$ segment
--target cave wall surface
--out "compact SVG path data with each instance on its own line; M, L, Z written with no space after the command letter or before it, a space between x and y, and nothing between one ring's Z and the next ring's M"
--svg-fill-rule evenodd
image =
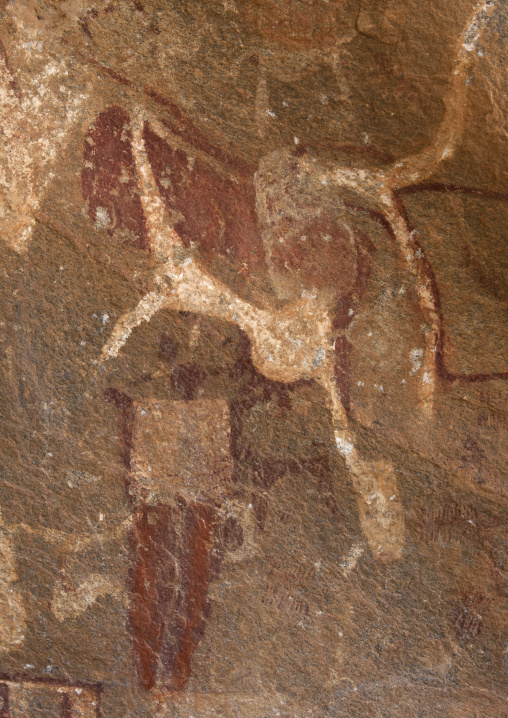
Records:
M508 295L508 5L500 0L0 0L0 415L0 714L1 718L269 717L501 718L508 715L508 409L506 331Z

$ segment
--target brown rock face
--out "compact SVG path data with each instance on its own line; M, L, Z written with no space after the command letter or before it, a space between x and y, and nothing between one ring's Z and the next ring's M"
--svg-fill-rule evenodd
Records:
M2 256L0 491L0 718L96 718L214 716L497 718L508 715L508 492L507 488L508 358L506 347L508 196L507 54L508 12L503 0L308 0L64 0L0 0L0 232Z

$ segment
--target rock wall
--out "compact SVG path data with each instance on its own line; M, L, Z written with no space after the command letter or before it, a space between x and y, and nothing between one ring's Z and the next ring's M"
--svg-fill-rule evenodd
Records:
M4 0L0 2L0 232L2 247L0 386L0 717L238 716L492 718L507 715L508 539L506 338L508 198L507 52L508 12L503 0L245 0Z

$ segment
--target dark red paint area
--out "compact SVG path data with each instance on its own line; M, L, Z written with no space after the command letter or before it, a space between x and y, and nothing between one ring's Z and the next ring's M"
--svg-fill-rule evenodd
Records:
M330 289L338 295L344 295L353 285L357 271L356 262L356 250L347 228L324 213L320 216L304 223L295 223L289 220L279 221L271 252L270 260L277 272L283 276L291 277L301 287L307 289Z
M167 611L175 601L176 591L176 568L174 558L177 539L172 520L173 512L170 506L144 507L136 510L133 519L131 556L132 560L129 576L129 586L132 599L129 622L135 650L140 685L147 691L156 684L160 656L165 635Z
M187 503L182 529L179 559L182 585L171 621L171 625L162 658L166 683L171 690L180 691L184 689L191 675L192 657L204 634L210 610L210 603L208 595L210 583L217 570L217 560L212 551L214 540L214 531L217 520L216 512L213 506L197 502Z
M134 406L132 398L126 394L112 387L105 389L104 395L105 399L108 403L116 405L119 411L119 416L118 418L120 441L121 461L125 469L129 470L131 467L131 456L133 445L132 446L134 414Z
M148 156L161 194L169 209L180 214L182 219L174 226L187 248L194 242L206 262L210 262L218 255L226 256L241 275L248 275L255 267L264 267L264 254L261 236L258 228L255 204L255 190L252 182L242 177L235 180L215 169L201 159L194 157L188 152L169 145L147 126L144 135Z
M210 610L208 594L211 581L217 574L220 566L221 548L216 509L213 505L178 498L174 507L162 504L141 507L134 512L131 539L131 567L129 575L131 602L129 622L140 685L146 690L162 684L176 691L184 689L191 675L192 657L204 634Z
M138 189L137 173L131 145L132 137L129 114L120 107L112 106L97 116L85 136L82 174L81 179L83 196L88 205L89 216L98 228L106 229L112 237L121 238L122 243L142 249L149 249L143 211Z
M9 703L9 688L7 684L0 683L0 718L9 718L10 714Z
M60 713L60 718L73 718L73 707L71 699L68 693L64 693L62 696L61 706Z

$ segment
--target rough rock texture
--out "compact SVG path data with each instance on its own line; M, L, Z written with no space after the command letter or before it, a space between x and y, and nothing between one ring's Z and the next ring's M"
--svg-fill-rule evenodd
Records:
M279 717L498 718L508 715L508 490L506 480L508 403L506 346L508 197L508 6L502 0L0 0L1 467L0 472L0 717Z

